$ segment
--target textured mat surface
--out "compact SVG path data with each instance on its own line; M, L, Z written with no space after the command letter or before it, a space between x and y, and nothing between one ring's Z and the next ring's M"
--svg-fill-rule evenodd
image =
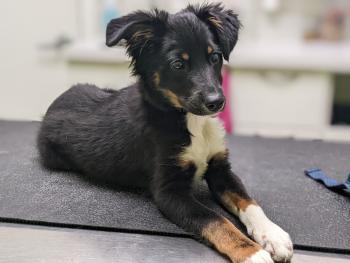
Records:
M332 192L304 175L303 170L312 167L319 167L336 179L343 180L350 169L350 144L340 144L319 142L297 141L285 139L269 139L242 137L233 137L228 139L234 171L239 174L253 197L257 199L269 217L290 233L295 244L298 248L350 252L350 198ZM133 193L94 185L73 174L48 172L39 166L35 146L35 138L39 123L11 122L0 121L0 221L30 221L34 223L42 222L90 227L97 227L127 231L156 232L164 234L187 234L164 218L144 193ZM208 193L204 191L199 194L201 201L223 214L228 215L211 201ZM234 217L229 218L238 224Z

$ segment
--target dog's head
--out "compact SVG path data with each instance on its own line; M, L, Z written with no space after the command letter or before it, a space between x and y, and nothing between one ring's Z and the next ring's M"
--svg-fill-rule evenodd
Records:
M219 3L200 6L189 6L184 10L172 15L164 11L143 12L139 11L113 20L108 24L106 38L106 46L113 46L119 43L122 39L126 40L127 52L132 58L134 73L140 76L147 86L163 96L171 106L198 115L207 115L216 113L224 109L225 99L221 87L222 80L221 71L223 59L228 60L230 53L236 44L240 25L236 15L230 10L225 10Z

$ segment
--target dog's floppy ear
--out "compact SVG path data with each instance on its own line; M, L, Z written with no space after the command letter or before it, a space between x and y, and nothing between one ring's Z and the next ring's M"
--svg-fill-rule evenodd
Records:
M164 31L165 23L167 19L168 13L163 11L154 10L151 12L146 12L138 11L130 14L110 21L107 26L106 35L106 45L110 47L118 44L122 39L126 40L129 55L133 56L135 58L136 55L141 53L143 48L148 44L151 44L152 40L155 40Z
M205 4L195 6L189 5L185 10L192 12L200 19L207 24L216 37L219 45L222 50L224 58L227 60L238 39L238 33L241 25L236 14L231 10L227 10L222 7L221 4Z

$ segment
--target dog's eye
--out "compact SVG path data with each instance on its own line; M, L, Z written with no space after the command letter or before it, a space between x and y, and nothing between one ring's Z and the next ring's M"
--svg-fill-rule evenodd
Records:
M184 68L184 64L181 60L177 60L171 63L171 67L176 70L179 70Z
M219 61L220 63L221 55L220 53L212 53L210 56L210 62L213 64L217 64Z

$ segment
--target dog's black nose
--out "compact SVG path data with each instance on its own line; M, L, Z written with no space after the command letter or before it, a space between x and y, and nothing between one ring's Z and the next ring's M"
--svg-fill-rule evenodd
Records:
M225 99L223 95L219 94L209 94L205 99L205 105L208 110L212 112L216 112L222 109L225 103Z

